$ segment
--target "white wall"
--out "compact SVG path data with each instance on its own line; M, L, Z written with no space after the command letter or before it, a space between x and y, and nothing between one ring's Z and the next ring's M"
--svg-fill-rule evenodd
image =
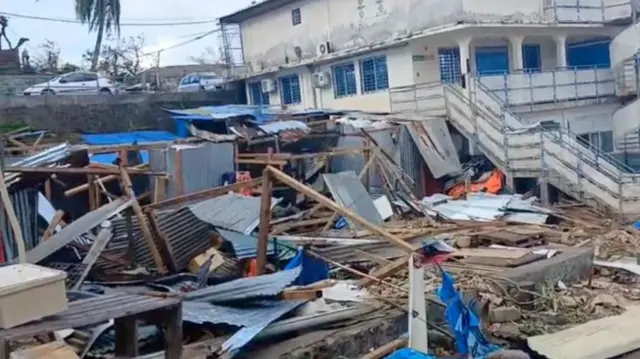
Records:
M376 111L385 112L390 111L389 91L385 90L364 94L362 93L361 76L359 65L359 61L364 58L382 55L386 56L389 81L389 87L405 86L413 84L413 67L410 47L405 46L384 51L371 53L362 56L349 58L349 59L321 65L315 67L314 72L319 72L323 71L332 74L332 66L349 62L355 63L357 95L335 98L333 86L320 89L314 89L311 76L312 72L306 67L301 67L280 71L272 75L257 77L250 80L251 82L258 81L264 78L270 78L277 81L280 76L297 73L300 79L302 102L296 105L286 105L287 109L296 110L312 108L323 108L353 110ZM281 106L281 100L279 90L270 94L269 98L271 106ZM247 84L247 97L251 99Z
M520 116L526 124L531 124L542 121L557 121L564 127L577 134L604 131L611 131L613 128L613 113L621 106L617 104L607 104L603 105L597 105L585 106L574 108L562 109L529 113L521 113Z
M635 24L624 30L613 39L610 48L610 54L612 67L616 67L626 60L630 58L640 50L640 22Z
M637 99L632 102L621 108L616 111L613 116L613 124L614 138L617 139L623 138L628 132L640 128L640 99Z
M299 46L302 51L302 58L316 58L316 49L319 44L329 41L334 50L340 50L364 46L380 41L394 38L399 35L441 24L456 22L457 15L462 13L461 0L386 0L379 2L375 0L363 0L360 6L358 0L301 0L292 4L250 19L240 24L245 61L250 62L254 71L259 71L259 61L266 67L284 63L287 56L291 61L297 60L294 48ZM300 8L302 21L300 25L292 26L291 11L296 8Z

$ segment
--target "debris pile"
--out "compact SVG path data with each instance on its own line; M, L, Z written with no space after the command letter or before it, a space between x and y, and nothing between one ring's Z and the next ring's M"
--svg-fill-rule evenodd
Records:
M506 187L504 174L483 161L461 163L444 120L424 122L391 115L317 113L292 115L256 125L244 113L214 117L228 122L223 134L197 124L213 117L196 117L185 127L194 137L179 138L153 132L87 136L83 144L50 144L42 148L44 139L13 143L4 152L24 155L18 159L5 159L0 185L3 208L1 258L7 269L31 266L59 274L57 294L66 293L65 306L46 313L29 312L22 321L1 327L0 334L8 344L0 356L28 351L69 352L78 357L232 357L241 353L253 357L296 357L322 350L330 357L382 358L405 346L421 352L480 355L518 348L532 336L561 333L602 318L620 317L640 299L638 247L640 233L632 224L572 201L543 206L532 193L514 194ZM15 295L27 296L36 279L15 277ZM195 114L180 113L180 122ZM470 338L482 345L468 348ZM455 326L455 320L468 323L468 327ZM0 312L8 310L0 298Z

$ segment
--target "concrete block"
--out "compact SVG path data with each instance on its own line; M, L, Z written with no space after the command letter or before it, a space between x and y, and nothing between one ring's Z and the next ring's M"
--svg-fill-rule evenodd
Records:
M560 253L551 258L534 262L505 271L502 276L509 282L521 283L528 282L532 282L537 285L549 282L555 283L561 281L567 284L586 279L591 275L593 269L594 247L585 247L583 248L566 248Z
M492 308L489 312L489 322L494 323L502 323L516 321L520 319L522 315L519 309L515 307L509 306L511 307L504 307Z

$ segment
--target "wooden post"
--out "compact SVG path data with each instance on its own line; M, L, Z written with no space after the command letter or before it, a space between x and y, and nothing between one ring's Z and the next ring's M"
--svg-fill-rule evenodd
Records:
M115 333L116 338L115 343L115 355L121 357L133 358L139 356L138 333L137 319L134 315L121 318L114 319Z
M3 204L8 218L13 231L18 251L19 263L26 263L26 252L25 245L22 233L19 222L15 213L14 208L9 195L4 178L4 172L0 170L0 193Z
M139 203L136 198L131 180L125 168L119 162L118 167L120 171L124 193L132 200L132 207L135 214L139 221L140 227L141 229L157 268L160 273L165 273L166 271L162 258L153 238L153 236L146 218Z
M261 191L261 198L260 219L259 226L258 243L256 263L257 275L263 274L267 259L268 238L270 229L269 225L271 217L271 205L272 185L271 176L267 168L263 172L263 179Z
M175 166L174 171L174 178L176 182L178 196L181 196L185 194L184 178L183 167L183 160L182 151L176 149L175 152L174 162Z
M379 226L368 221L354 212L339 205L313 189L308 187L274 167L268 165L267 170L274 178L301 193L315 200L326 207L344 216L374 233L381 236L393 244L398 246L409 253L413 253L414 249L413 246Z
M95 202L95 198L96 196L95 191L97 190L95 184L93 183L93 179L91 175L87 175L88 195L89 206L89 210L92 211L96 209L97 207Z

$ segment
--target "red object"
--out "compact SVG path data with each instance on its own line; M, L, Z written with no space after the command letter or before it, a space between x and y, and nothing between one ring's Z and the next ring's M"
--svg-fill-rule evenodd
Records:
M0 263L4 263L5 261L4 249L3 240L3 236L1 232L0 234Z

